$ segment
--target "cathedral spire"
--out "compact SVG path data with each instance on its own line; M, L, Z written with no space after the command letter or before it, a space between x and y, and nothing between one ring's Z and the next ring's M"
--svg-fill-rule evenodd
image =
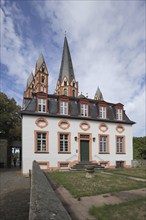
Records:
M77 97L78 95L78 83L76 82L73 68L71 56L67 40L67 39L66 35L64 39L64 44L63 49L62 58L60 70L59 76L56 88L56 93L59 95L64 95Z
M69 83L74 79L75 79L74 72L73 68L72 61L69 48L66 36L65 35L64 42L63 50L62 59L61 65L60 69L59 80L61 83L64 78L65 77L66 77Z
M48 72L44 57L42 53L41 53L38 58L36 63L35 74L35 82L34 84L35 92L43 92L47 94L48 94L48 74L49 76Z
M36 63L36 71L37 71L41 68L44 63L45 65L45 62L44 57L42 53L41 52Z
M100 87L98 87L94 97L95 100L104 100L103 97L103 96L99 88Z

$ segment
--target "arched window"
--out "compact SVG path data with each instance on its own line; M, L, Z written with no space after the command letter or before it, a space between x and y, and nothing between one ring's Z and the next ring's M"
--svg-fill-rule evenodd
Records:
M64 86L67 86L67 81L64 81Z
M67 89L64 89L63 95L67 95Z
M46 82L45 81L45 77L43 75L41 78L42 83Z
M73 88L72 92L72 96L75 97L75 90Z

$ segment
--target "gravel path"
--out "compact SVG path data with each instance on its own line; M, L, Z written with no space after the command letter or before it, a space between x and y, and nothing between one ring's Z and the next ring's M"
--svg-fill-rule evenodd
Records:
M0 169L0 219L3 220L28 220L29 214L29 205L30 191L30 187L29 178L22 176L21 171L18 169L11 168L13 169Z

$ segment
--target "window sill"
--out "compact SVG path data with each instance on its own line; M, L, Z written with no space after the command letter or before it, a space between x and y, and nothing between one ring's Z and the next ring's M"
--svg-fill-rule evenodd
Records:
M71 152L58 152L58 154L71 154Z
M36 151L36 152L33 153L42 154L49 154L49 152Z
M125 154L127 153L121 152L116 152L116 154Z
M99 152L99 154L111 154L108 152Z

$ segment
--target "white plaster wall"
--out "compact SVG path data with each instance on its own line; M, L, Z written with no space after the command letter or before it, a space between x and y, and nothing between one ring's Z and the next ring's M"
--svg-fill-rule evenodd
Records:
M33 116L29 116L23 115L22 124L22 169L23 173L28 173L29 169L31 169L33 160L39 161L50 162L50 167L57 167L57 161L71 161L78 160L78 149L78 141L75 141L74 138L76 135L78 138L78 133L92 133L92 138L95 137L96 139L94 143L92 140L92 160L96 160L97 162L102 160L109 161L111 166L115 166L117 160L121 160L126 161L126 165L131 165L131 161L133 158L132 135L132 125L123 125L126 130L120 134L116 130L117 123L104 123L108 126L108 130L105 132L101 132L98 127L101 122L89 121L88 122L90 125L90 129L84 132L79 126L82 120L76 119L65 119L70 123L70 127L65 130L61 129L58 125L58 122L63 118L54 118L44 117L48 122L48 126L42 129L37 126L34 122L40 117ZM49 131L49 154L34 153L34 130L45 131ZM71 132L71 154L58 154L58 132ZM98 134L109 134L109 144L110 154L98 154ZM116 135L126 136L125 137L126 154L122 154L116 155Z

